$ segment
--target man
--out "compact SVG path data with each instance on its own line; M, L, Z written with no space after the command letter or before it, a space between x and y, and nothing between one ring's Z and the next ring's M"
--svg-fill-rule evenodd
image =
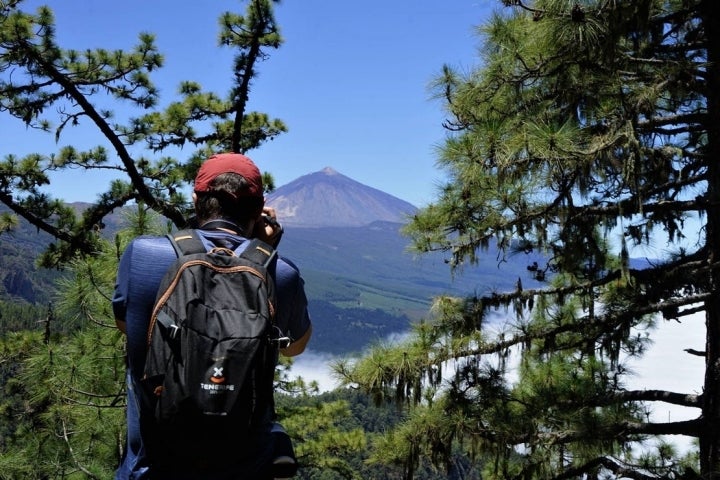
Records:
M271 460L273 444L270 440L271 415L255 439L245 443L231 459L223 459L223 467L200 474L184 472L166 474L157 470L148 456L142 433L144 423L154 412L145 411L140 382L144 371L148 327L157 291L164 273L177 256L167 237L143 236L134 239L124 252L120 261L112 305L118 328L126 334L128 363L127 378L127 444L122 462L116 474L116 480L169 478L208 479L260 479L271 478L266 470ZM241 154L227 153L212 156L201 165L195 180L193 198L197 222L198 233L206 247L219 246L235 250L254 236L272 245L276 245L282 232L273 209L264 206L262 177L256 165L247 157ZM303 281L297 269L289 260L279 257L274 274L277 299L276 322L281 331L293 341L279 352L286 356L294 356L302 353L311 335L311 327Z

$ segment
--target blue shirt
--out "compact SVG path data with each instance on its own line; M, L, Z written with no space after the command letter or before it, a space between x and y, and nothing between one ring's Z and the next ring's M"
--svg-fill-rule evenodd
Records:
M150 472L140 432L140 419L143 414L139 397L139 382L143 375L146 351L147 333L151 314L158 288L166 270L177 257L168 238L155 236L142 236L133 240L121 256L112 303L115 318L126 322L127 350L127 443L123 460L116 474L116 480L136 480L149 478ZM311 322L308 314L304 283L296 266L286 259L279 256L275 273L277 305L276 318L277 326L292 339L299 339L308 331ZM198 230L200 237L208 248L214 245L222 246L235 250L246 242L245 238L219 230ZM258 464L268 459L256 453L253 460Z

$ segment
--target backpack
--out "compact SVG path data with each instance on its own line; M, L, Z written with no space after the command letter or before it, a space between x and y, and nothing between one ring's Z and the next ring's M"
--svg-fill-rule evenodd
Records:
M208 252L194 230L184 230L169 236L178 256L161 281L148 329L146 361L143 382L147 412L154 412L141 421L142 433L150 461L158 468L211 470L218 462L226 464L228 458L237 458L241 449L252 445L254 432L272 420L274 374L279 348L289 341L275 325L275 285L269 272L274 266L276 252L272 247L258 240L250 240L240 254L224 247L214 247Z

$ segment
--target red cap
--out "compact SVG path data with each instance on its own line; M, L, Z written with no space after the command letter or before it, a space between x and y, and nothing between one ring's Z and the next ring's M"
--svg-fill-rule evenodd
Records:
M252 160L244 155L237 153L224 153L213 155L202 164L196 176L194 188L194 192L206 192L210 190L210 185L215 178L224 173L235 173L240 175L245 178L249 185L247 191L241 193L245 196L253 196L262 198L264 193L261 173Z

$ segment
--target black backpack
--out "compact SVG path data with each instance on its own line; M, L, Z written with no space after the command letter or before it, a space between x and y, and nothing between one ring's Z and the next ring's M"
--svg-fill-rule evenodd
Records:
M274 266L276 252L272 247L258 240L252 240L239 255L227 248L215 247L208 252L194 230L183 230L169 237L179 257L167 271L159 288L148 331L148 346L143 383L145 390L146 411L155 412L142 420L143 437L151 462L157 468L211 470L219 458L225 466L229 458L238 458L243 449L253 443L253 433L272 420L274 371L279 348L289 342L275 325L275 285L269 272Z

